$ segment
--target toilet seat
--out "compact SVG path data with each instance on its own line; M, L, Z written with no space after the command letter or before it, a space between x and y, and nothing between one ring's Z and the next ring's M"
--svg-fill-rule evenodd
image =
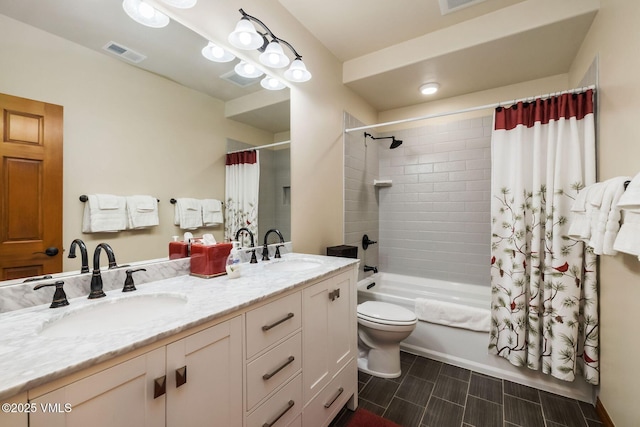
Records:
M388 303L376 301L367 301L357 306L357 316L361 319L378 324L403 326L417 324L417 319L416 314L403 307Z

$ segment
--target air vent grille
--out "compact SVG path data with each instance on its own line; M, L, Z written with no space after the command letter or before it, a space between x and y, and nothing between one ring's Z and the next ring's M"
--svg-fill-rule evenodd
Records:
M474 5L481 2L486 0L439 0L440 7L442 16L447 14L451 13L463 8Z
M103 46L103 49L113 54L130 62L134 63L138 63L146 59L146 56L124 46L112 41Z
M239 75L233 70L232 70L220 76L220 78L230 82L241 87L246 87L256 83L261 79L257 78L247 78Z

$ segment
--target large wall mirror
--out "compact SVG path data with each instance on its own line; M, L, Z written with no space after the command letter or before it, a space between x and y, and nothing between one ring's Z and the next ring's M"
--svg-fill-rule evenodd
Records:
M289 140L289 89L271 92L261 88L260 79L249 80L240 77L233 71L238 59L223 64L206 60L201 53L208 40L172 20L167 27L159 29L145 28L124 14L121 1L53 0L0 0L0 53L4 59L0 74L0 93L62 105L64 109L64 168L63 271L79 270L79 261L67 259L65 252L74 238L83 238L92 252L98 241L111 243L120 264L167 256L167 243L182 231L173 224L173 208L168 201L174 197L224 198L225 153L241 144L253 146ZM153 229L132 232L81 234L82 203L77 200L82 193L149 194L158 196L161 225ZM275 214L265 201L265 221L261 231L277 226L290 241L290 212ZM287 186L282 173L289 170L278 157L270 168L280 189ZM211 232L220 241L224 236L224 226L201 230L195 233ZM65 58L73 58L75 62L69 66ZM277 155L265 152L264 159ZM275 185L265 181L265 189Z

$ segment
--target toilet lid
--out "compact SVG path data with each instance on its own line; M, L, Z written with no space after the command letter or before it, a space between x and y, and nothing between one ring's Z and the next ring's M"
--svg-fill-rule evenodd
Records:
M357 312L359 316L372 319L374 321L411 322L415 322L416 316L413 312L403 307L393 304L376 301L367 301L357 306Z

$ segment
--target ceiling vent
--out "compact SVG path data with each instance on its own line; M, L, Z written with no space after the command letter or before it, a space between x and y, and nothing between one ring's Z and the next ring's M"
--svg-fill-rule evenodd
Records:
M220 76L221 79L228 81L238 86L243 87L247 87L258 82L260 80L256 78L247 78L239 75L233 70L232 70Z
M121 58L133 63L138 63L142 61L147 58L147 57L122 45L112 41L103 46L103 49Z
M486 0L439 0L440 7L442 16L443 15L454 12L466 7L471 6L482 2Z

